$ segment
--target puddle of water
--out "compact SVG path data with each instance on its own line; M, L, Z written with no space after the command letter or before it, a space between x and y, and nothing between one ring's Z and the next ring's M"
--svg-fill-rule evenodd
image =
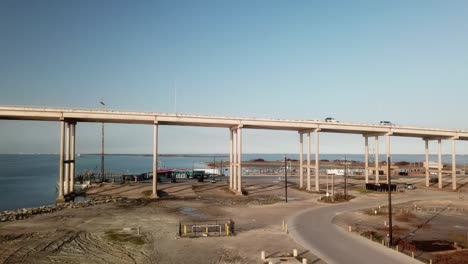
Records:
M188 207L182 207L178 209L178 211L185 215L195 218L202 219L208 217L205 214L201 213L200 214L196 208Z

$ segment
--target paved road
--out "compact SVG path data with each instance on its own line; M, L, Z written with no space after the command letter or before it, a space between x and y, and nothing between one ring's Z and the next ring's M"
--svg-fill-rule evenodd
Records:
M297 242L329 264L342 264L349 263L372 264L376 263L381 264L410 263L422 263L402 254L398 253L379 244L344 230L331 222L336 215L346 212L374 206L378 203L375 199L371 200L363 198L359 200L341 204L310 209L300 212L291 218L288 222L289 229L291 235ZM419 199L423 197L431 195L430 197L435 198L434 195L442 197L448 194L439 192L435 194L423 193L419 191L394 202L401 202Z

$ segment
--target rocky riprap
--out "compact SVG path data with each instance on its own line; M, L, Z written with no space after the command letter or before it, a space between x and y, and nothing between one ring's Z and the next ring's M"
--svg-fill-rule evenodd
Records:
M27 219L35 215L50 213L62 210L68 208L80 208L92 206L99 204L120 201L127 199L122 197L102 196L98 196L100 197L95 197L89 200L84 201L80 202L72 202L62 203L55 205L41 206L39 207L18 209L13 211L4 211L0 213L0 222L13 221Z

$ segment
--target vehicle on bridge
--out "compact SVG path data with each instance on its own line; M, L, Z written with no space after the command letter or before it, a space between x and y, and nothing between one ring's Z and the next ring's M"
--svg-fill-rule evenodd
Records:
M379 125L380 123L380 125L389 126L395 126L395 124L390 121L380 121Z
M326 119L325 117L325 122L332 123L338 123L338 122L335 118L331 117L327 117Z

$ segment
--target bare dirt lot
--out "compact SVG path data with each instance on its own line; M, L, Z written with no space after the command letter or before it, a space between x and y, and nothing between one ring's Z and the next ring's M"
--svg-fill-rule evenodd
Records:
M399 251L409 255L414 251L415 257L426 263L431 259L433 264L467 263L468 233L468 207L465 200L459 199L443 200L426 199L397 204L393 206L393 248L399 247ZM352 226L353 231L360 235L373 240L379 243L386 238L389 231L388 214L388 208L384 204L380 206L376 204L376 206L368 209L345 213L340 215L334 219L335 223L347 229Z
M260 251L266 251L267 256L273 254L292 253L293 249L298 249L301 257L309 258L310 263L323 263L292 240L282 229L282 220L294 212L309 207L316 206L317 195L290 189L291 200L287 205L282 201L283 187L279 184L245 184L248 196L237 196L227 191L225 183L208 183L184 182L159 185L161 199L155 201L145 198L151 189L151 184L140 183L120 185L109 184L89 190L89 195L107 195L128 197L130 199L83 208L68 209L48 214L38 215L26 220L0 223L0 263L192 263L260 263ZM208 219L232 219L235 223L235 236L179 238L179 221L202 221Z

